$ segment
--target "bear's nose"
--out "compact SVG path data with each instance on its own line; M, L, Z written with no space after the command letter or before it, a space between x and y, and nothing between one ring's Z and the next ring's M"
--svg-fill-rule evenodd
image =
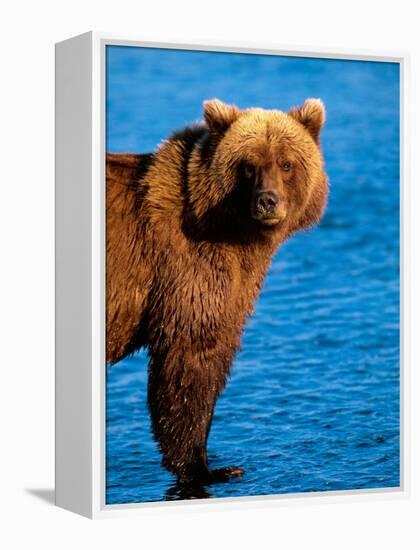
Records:
M273 213L279 201L278 195L273 191L262 191L257 194L256 201L256 206L257 210L264 214L268 214Z

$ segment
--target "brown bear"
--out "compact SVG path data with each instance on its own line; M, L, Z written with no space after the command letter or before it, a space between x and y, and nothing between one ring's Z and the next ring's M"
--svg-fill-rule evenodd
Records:
M204 123L193 125L173 134L153 154L107 154L106 235L107 362L111 365L145 345L149 355L148 403L151 415L153 433L163 454L162 463L183 483L205 484L244 474L242 468L232 467L209 470L206 447L216 400L226 383L246 319L251 313L273 255L281 244L297 231L313 226L321 219L327 200L328 186L320 144L320 133L326 115L321 100L309 99L299 108L292 108L288 113L257 108L242 110L217 100L204 102Z

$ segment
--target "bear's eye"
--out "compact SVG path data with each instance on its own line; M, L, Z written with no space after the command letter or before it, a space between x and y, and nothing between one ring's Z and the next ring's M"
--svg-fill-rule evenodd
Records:
M285 161L280 163L280 166L283 171L288 172L291 170L291 163L289 161Z
M252 164L248 163L247 162L244 166L244 173L246 178L249 179L253 178L255 175L255 168Z

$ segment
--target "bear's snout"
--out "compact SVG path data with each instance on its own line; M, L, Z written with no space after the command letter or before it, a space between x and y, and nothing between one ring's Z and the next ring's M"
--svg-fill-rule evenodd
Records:
M277 193L273 191L262 191L257 194L256 199L256 211L264 215L268 216L274 213L276 209L279 202L279 197Z
M284 202L280 196L279 193L274 190L269 190L267 191L258 191L255 195L252 207L252 215L254 219L267 226L273 226L284 220L286 216L286 208Z

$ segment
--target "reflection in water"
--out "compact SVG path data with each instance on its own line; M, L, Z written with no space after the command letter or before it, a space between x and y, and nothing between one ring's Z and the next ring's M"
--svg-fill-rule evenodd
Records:
M171 501L172 500L181 500L202 499L213 498L209 491L207 487L203 485L188 485L176 483L166 491L165 500Z

